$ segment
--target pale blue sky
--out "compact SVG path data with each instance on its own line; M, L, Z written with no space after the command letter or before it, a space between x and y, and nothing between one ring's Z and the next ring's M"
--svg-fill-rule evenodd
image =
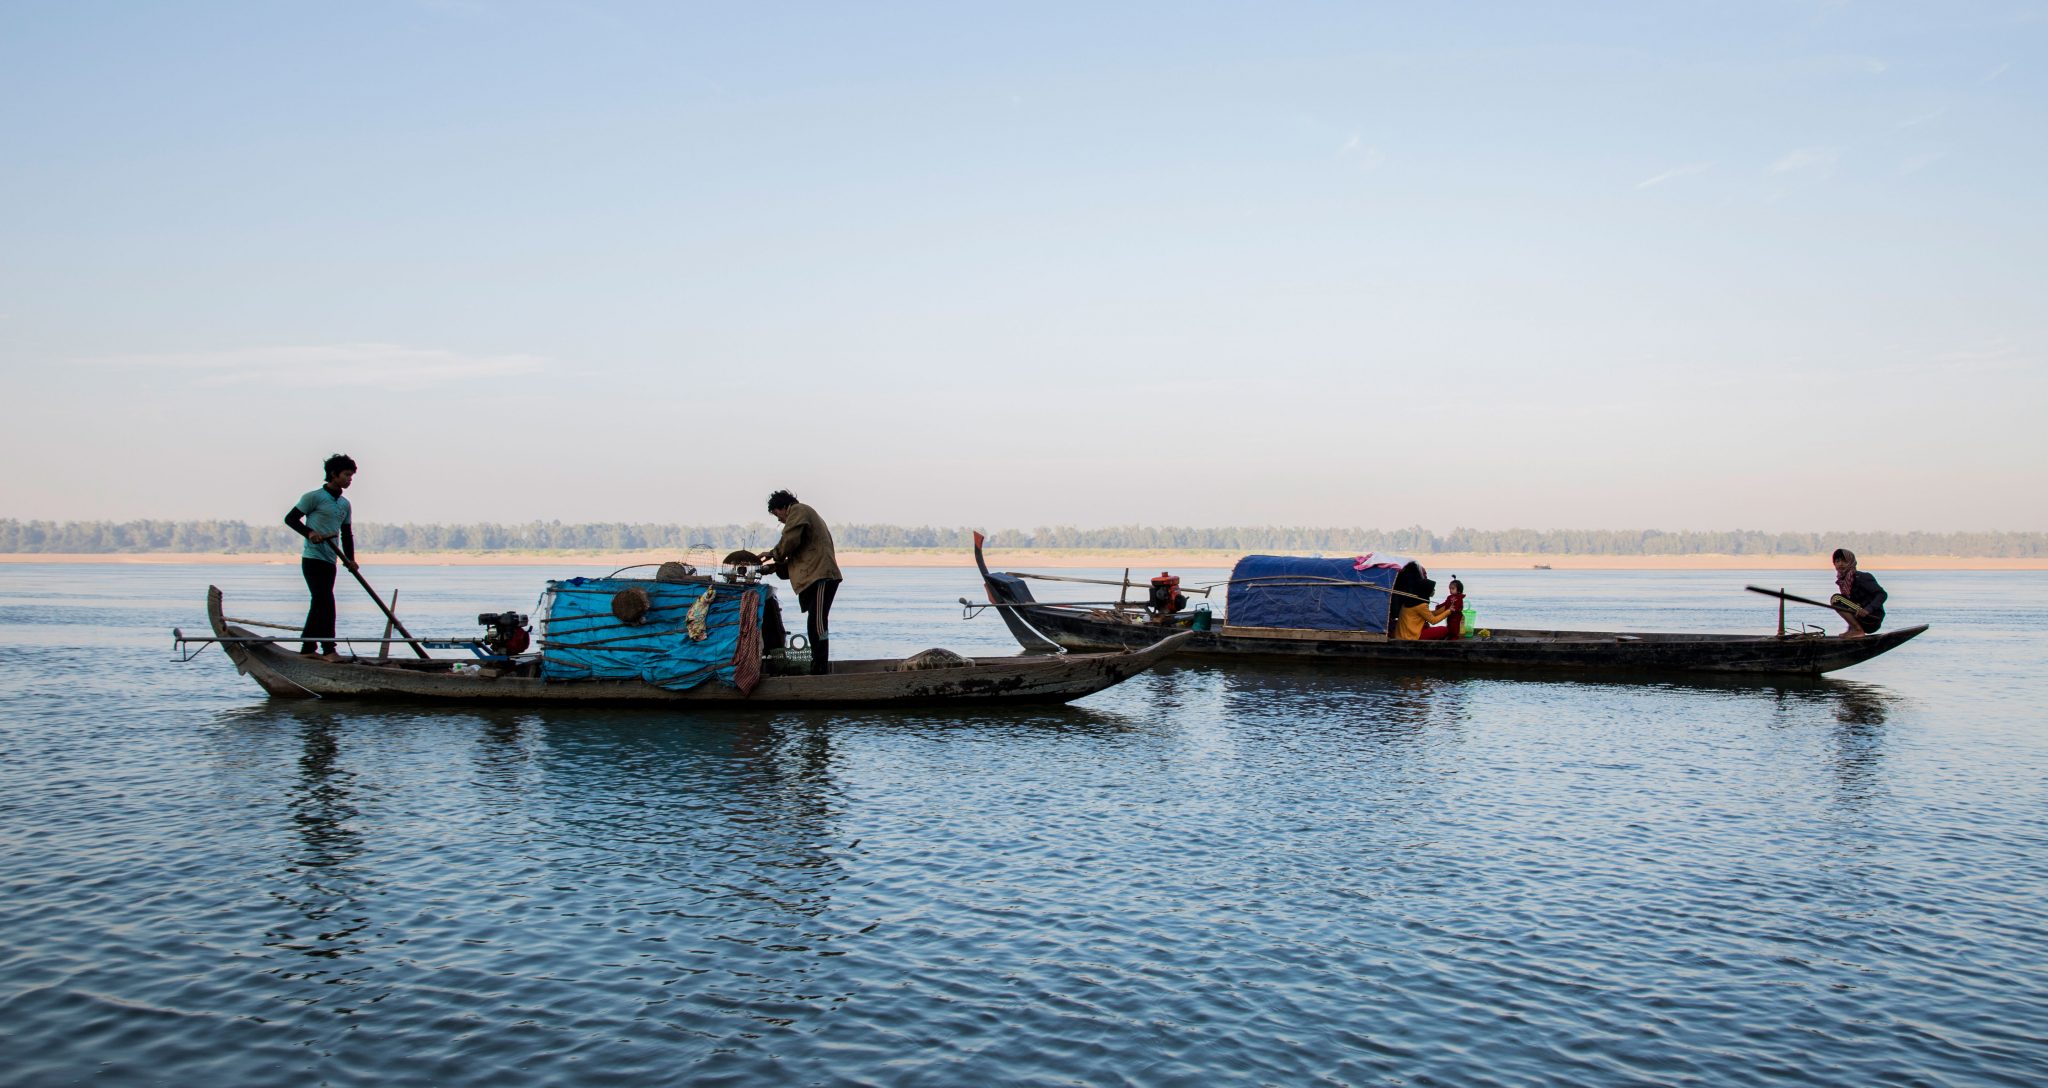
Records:
M354 497L364 520L759 521L766 491L788 486L836 520L1009 527L1138 523L1819 529L2048 529L2048 487L2048 3L821 5L433 2L148 4L0 3L0 459L0 517L277 517L336 448L364 462Z

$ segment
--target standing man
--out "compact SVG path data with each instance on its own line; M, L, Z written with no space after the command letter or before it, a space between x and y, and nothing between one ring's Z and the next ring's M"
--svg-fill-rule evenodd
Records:
M350 486L358 465L346 454L333 454L323 463L324 485L303 495L285 516L285 524L307 540L302 549L302 572L310 591L311 602L302 632L302 656L323 652L330 658L336 658L336 605L333 589L336 576L335 563L336 557L352 571L357 569L352 531L351 505L342 493ZM323 635L327 641L317 642Z
M811 674L818 675L829 673L829 610L842 578L831 533L824 520L809 506L799 502L788 490L777 490L768 497L768 510L784 527L779 542L764 557L769 571L790 580L796 590L800 607L807 617L807 637L812 655Z

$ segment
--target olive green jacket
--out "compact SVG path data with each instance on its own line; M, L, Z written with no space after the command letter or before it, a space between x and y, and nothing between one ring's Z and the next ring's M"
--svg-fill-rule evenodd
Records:
M824 579L843 580L837 561L834 543L828 526L810 506L800 502L790 507L780 540L763 559L777 564L778 569L787 575L799 595L812 584Z

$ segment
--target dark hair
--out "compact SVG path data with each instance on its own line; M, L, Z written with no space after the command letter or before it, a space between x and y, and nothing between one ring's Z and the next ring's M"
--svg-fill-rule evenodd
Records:
M1846 562L1853 566L1857 561L1855 554L1851 551L1845 548L1838 548L1834 550L1831 561Z
M770 512L795 505L798 501L795 495L787 490L776 490L768 497L767 508Z
M329 479L342 472L349 472L356 471L358 467L356 462L349 456L343 453L336 453L327 458L323 464L324 478Z
M1454 577L1449 581L1449 587L1452 592L1462 593L1464 590L1464 585L1461 580Z

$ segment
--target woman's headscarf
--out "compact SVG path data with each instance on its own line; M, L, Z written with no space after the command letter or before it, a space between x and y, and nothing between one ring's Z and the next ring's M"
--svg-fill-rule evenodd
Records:
M1837 549L1835 554L1848 564L1846 569L1838 572L1837 584L1840 594L1850 597L1857 570L1857 560L1855 554L1847 549Z

